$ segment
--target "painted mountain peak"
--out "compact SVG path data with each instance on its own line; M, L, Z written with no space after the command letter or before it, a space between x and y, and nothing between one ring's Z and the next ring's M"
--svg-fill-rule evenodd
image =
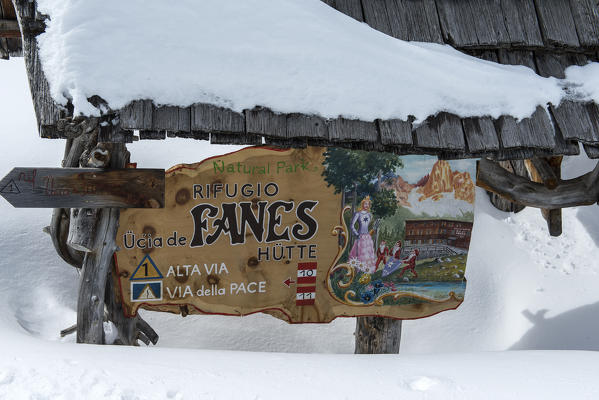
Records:
M430 173L424 176L414 184L407 183L401 176L394 177L386 180L382 185L385 189L393 190L399 205L406 207L412 207L410 200L414 201L414 197L410 195L414 189L419 195L416 201L421 202L429 198L435 201L439 201L447 194L453 193L456 200L462 200L474 205L475 186L469 172L452 171L450 163L444 160L439 160L434 163Z

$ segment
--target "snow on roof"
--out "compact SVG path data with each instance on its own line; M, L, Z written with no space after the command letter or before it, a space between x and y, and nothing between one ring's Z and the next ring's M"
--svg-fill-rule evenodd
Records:
M584 82L597 69L597 64L577 68L570 81L540 77L527 67L502 65L467 56L448 46L402 41L383 34L315 0L180 0L175 4L159 0L38 0L39 11L50 16L45 33L38 38L42 63L54 99L62 105L71 100L77 113L92 115L99 113L86 99L94 95L100 96L114 109L120 109L133 100L152 99L156 104L186 106L196 103L207 103L240 111L258 106L268 107L275 112L313 114L328 118L342 117L367 121L398 118L405 120L411 115L420 120L444 110L462 117L510 115L521 119L530 116L538 105L557 104L566 96L599 102L599 87L596 77L591 85Z

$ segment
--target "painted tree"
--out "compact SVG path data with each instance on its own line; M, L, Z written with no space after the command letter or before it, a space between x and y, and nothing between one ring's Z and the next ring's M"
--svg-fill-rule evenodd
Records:
M375 227L381 219L393 215L398 207L393 190L383 189L381 185L383 177L392 175L399 168L404 166L399 156L390 153L370 152L337 148L328 148L325 154L325 168L323 175L326 182L335 188L335 193L342 193L344 206L347 195L351 195L352 203L352 216L355 211L358 199L370 195L372 204L371 210L376 220ZM353 238L350 231L350 247L353 242Z

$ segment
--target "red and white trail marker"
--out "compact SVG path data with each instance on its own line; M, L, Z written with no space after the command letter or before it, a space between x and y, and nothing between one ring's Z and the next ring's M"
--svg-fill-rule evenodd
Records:
M309 305L313 305L315 301L316 291L316 286L317 262L311 262L309 263L299 263L298 267L297 284L296 305L300 306ZM310 285L308 286L299 286L301 285Z

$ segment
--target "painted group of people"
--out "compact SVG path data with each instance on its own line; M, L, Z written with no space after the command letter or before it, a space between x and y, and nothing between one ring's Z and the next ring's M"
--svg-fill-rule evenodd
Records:
M399 276L401 277L408 271L412 273L414 277L419 276L415 270L416 260L419 254L418 249L413 249L407 257L401 258L402 246L401 241L397 241L391 250L387 246L385 240L381 242L375 253L374 244L369 227L373 217L370 212L371 202L370 198L366 197L362 201L358 210L354 215L351 222L351 229L356 239L351 249L349 256L350 260L354 259L358 261L359 269L367 273L373 273L377 271L382 263L384 267L382 275L384 277L390 275L404 265ZM356 230L356 223L358 226Z

